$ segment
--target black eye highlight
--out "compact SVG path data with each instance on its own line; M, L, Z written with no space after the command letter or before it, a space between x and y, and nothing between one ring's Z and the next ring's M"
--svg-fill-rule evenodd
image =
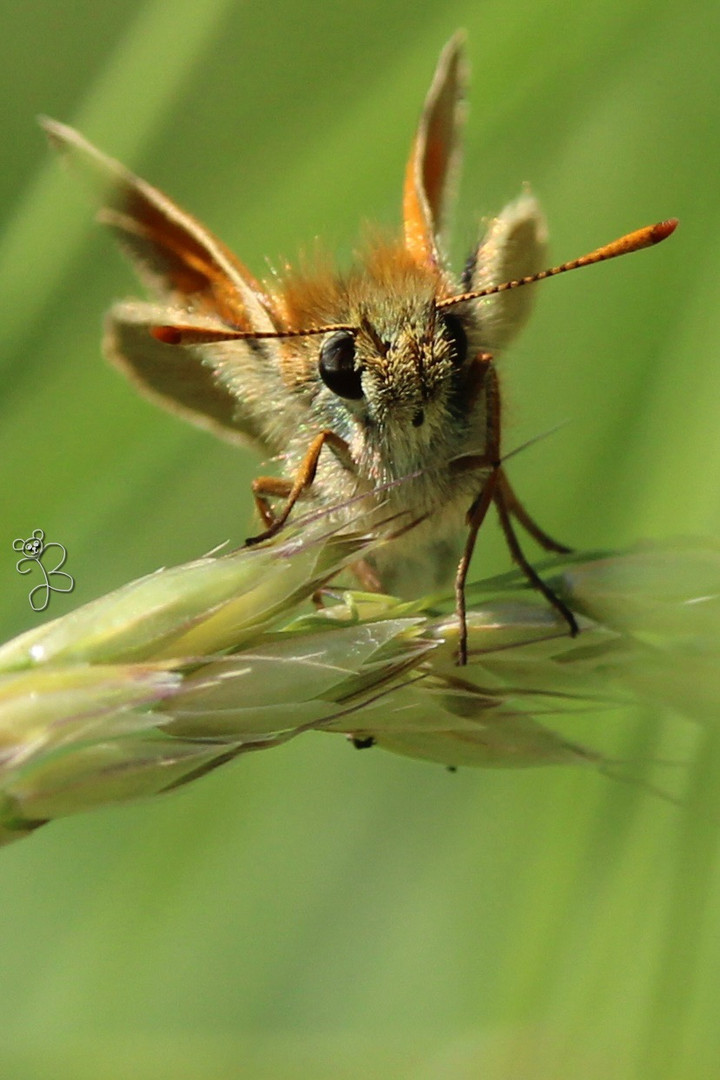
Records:
M451 313L442 315L444 326L445 335L449 341L451 346L453 363L459 367L465 362L468 346L466 333L461 319L456 315Z
M340 397L351 400L360 400L363 396L360 371L355 368L355 339L353 334L347 331L338 331L326 339L321 346L318 364L318 371L322 380L331 391Z

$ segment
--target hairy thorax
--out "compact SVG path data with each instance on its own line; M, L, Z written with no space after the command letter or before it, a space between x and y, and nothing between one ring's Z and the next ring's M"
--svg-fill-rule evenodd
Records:
M288 346L283 374L307 407L304 423L299 424L283 454L285 474L295 476L310 439L327 430L339 438L323 449L309 498L328 508L365 496L339 512L364 527L376 528L390 520L403 535L392 543L396 560L399 547L418 553L461 533L465 513L481 487L487 471L481 465L465 468L462 461L485 454L487 438L486 378L489 366L474 313L468 309L445 313L437 307L438 294L451 293L457 285L434 269L417 267L400 249L377 245L346 278L332 273L334 322L354 329L330 331L323 339L308 339L301 348ZM304 274L300 283L286 282L287 318L297 324L321 323L327 312L318 309L318 298L327 299L327 280Z

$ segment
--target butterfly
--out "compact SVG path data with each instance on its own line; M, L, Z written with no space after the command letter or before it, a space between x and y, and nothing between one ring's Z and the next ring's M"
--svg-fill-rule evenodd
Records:
M453 272L443 248L441 226L457 170L467 74L462 35L457 33L442 51L411 146L402 193L403 227L396 236L372 236L348 270L340 271L326 258L300 268L286 267L259 281L218 239L168 197L95 148L73 129L50 119L41 120L52 144L90 180L100 204L99 217L129 254L151 299L116 302L107 317L104 353L146 395L159 404L233 442L253 445L280 464L280 476L259 476L251 487L263 528L249 543L268 539L282 528L298 502L336 510L386 539L353 570L365 588L398 592L446 582L455 567L455 595L460 626L458 663L467 662L465 588L476 537L491 507L495 509L512 558L575 635L579 627L572 612L531 566L519 543L518 526L548 551L568 552L536 524L514 491L502 460L502 399L495 361L529 315L534 282L658 243L674 232L675 219L637 230L578 259L544 270L547 228L537 200L526 190L490 222L459 276Z

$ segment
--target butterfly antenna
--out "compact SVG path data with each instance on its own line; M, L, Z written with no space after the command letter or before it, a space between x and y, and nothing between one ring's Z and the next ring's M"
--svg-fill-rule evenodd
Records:
M674 218L633 231L590 253L570 261L524 277L481 289L468 291L439 301L436 305L436 309L442 309L468 301L502 293L552 277L566 272L621 256L659 243L674 233L679 221Z
M273 331L243 331L226 328L210 328L187 325L171 324L173 325L156 325L149 328L150 334L157 340L168 345L202 345L235 340L252 340L275 339L321 335L339 331L357 333L357 327L341 324L333 324L307 329L289 329Z

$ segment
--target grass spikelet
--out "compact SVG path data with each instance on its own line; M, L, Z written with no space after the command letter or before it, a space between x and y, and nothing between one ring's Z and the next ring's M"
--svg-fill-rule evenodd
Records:
M0 647L0 776L2 841L18 838L52 818L171 790L246 752L270 748L311 729L349 735L358 746L372 745L451 766L525 767L549 764L606 764L601 756L545 723L572 713L641 704L707 721L720 692L720 552L708 544L656 547L609 555L565 557L547 565L554 584L578 616L583 632L575 639L518 575L510 574L473 585L468 667L456 667L458 625L446 601L436 597L409 602L325 586L322 607L311 609L306 601L370 543L361 536L326 535L322 518L293 529L261 547L212 556L149 575Z

